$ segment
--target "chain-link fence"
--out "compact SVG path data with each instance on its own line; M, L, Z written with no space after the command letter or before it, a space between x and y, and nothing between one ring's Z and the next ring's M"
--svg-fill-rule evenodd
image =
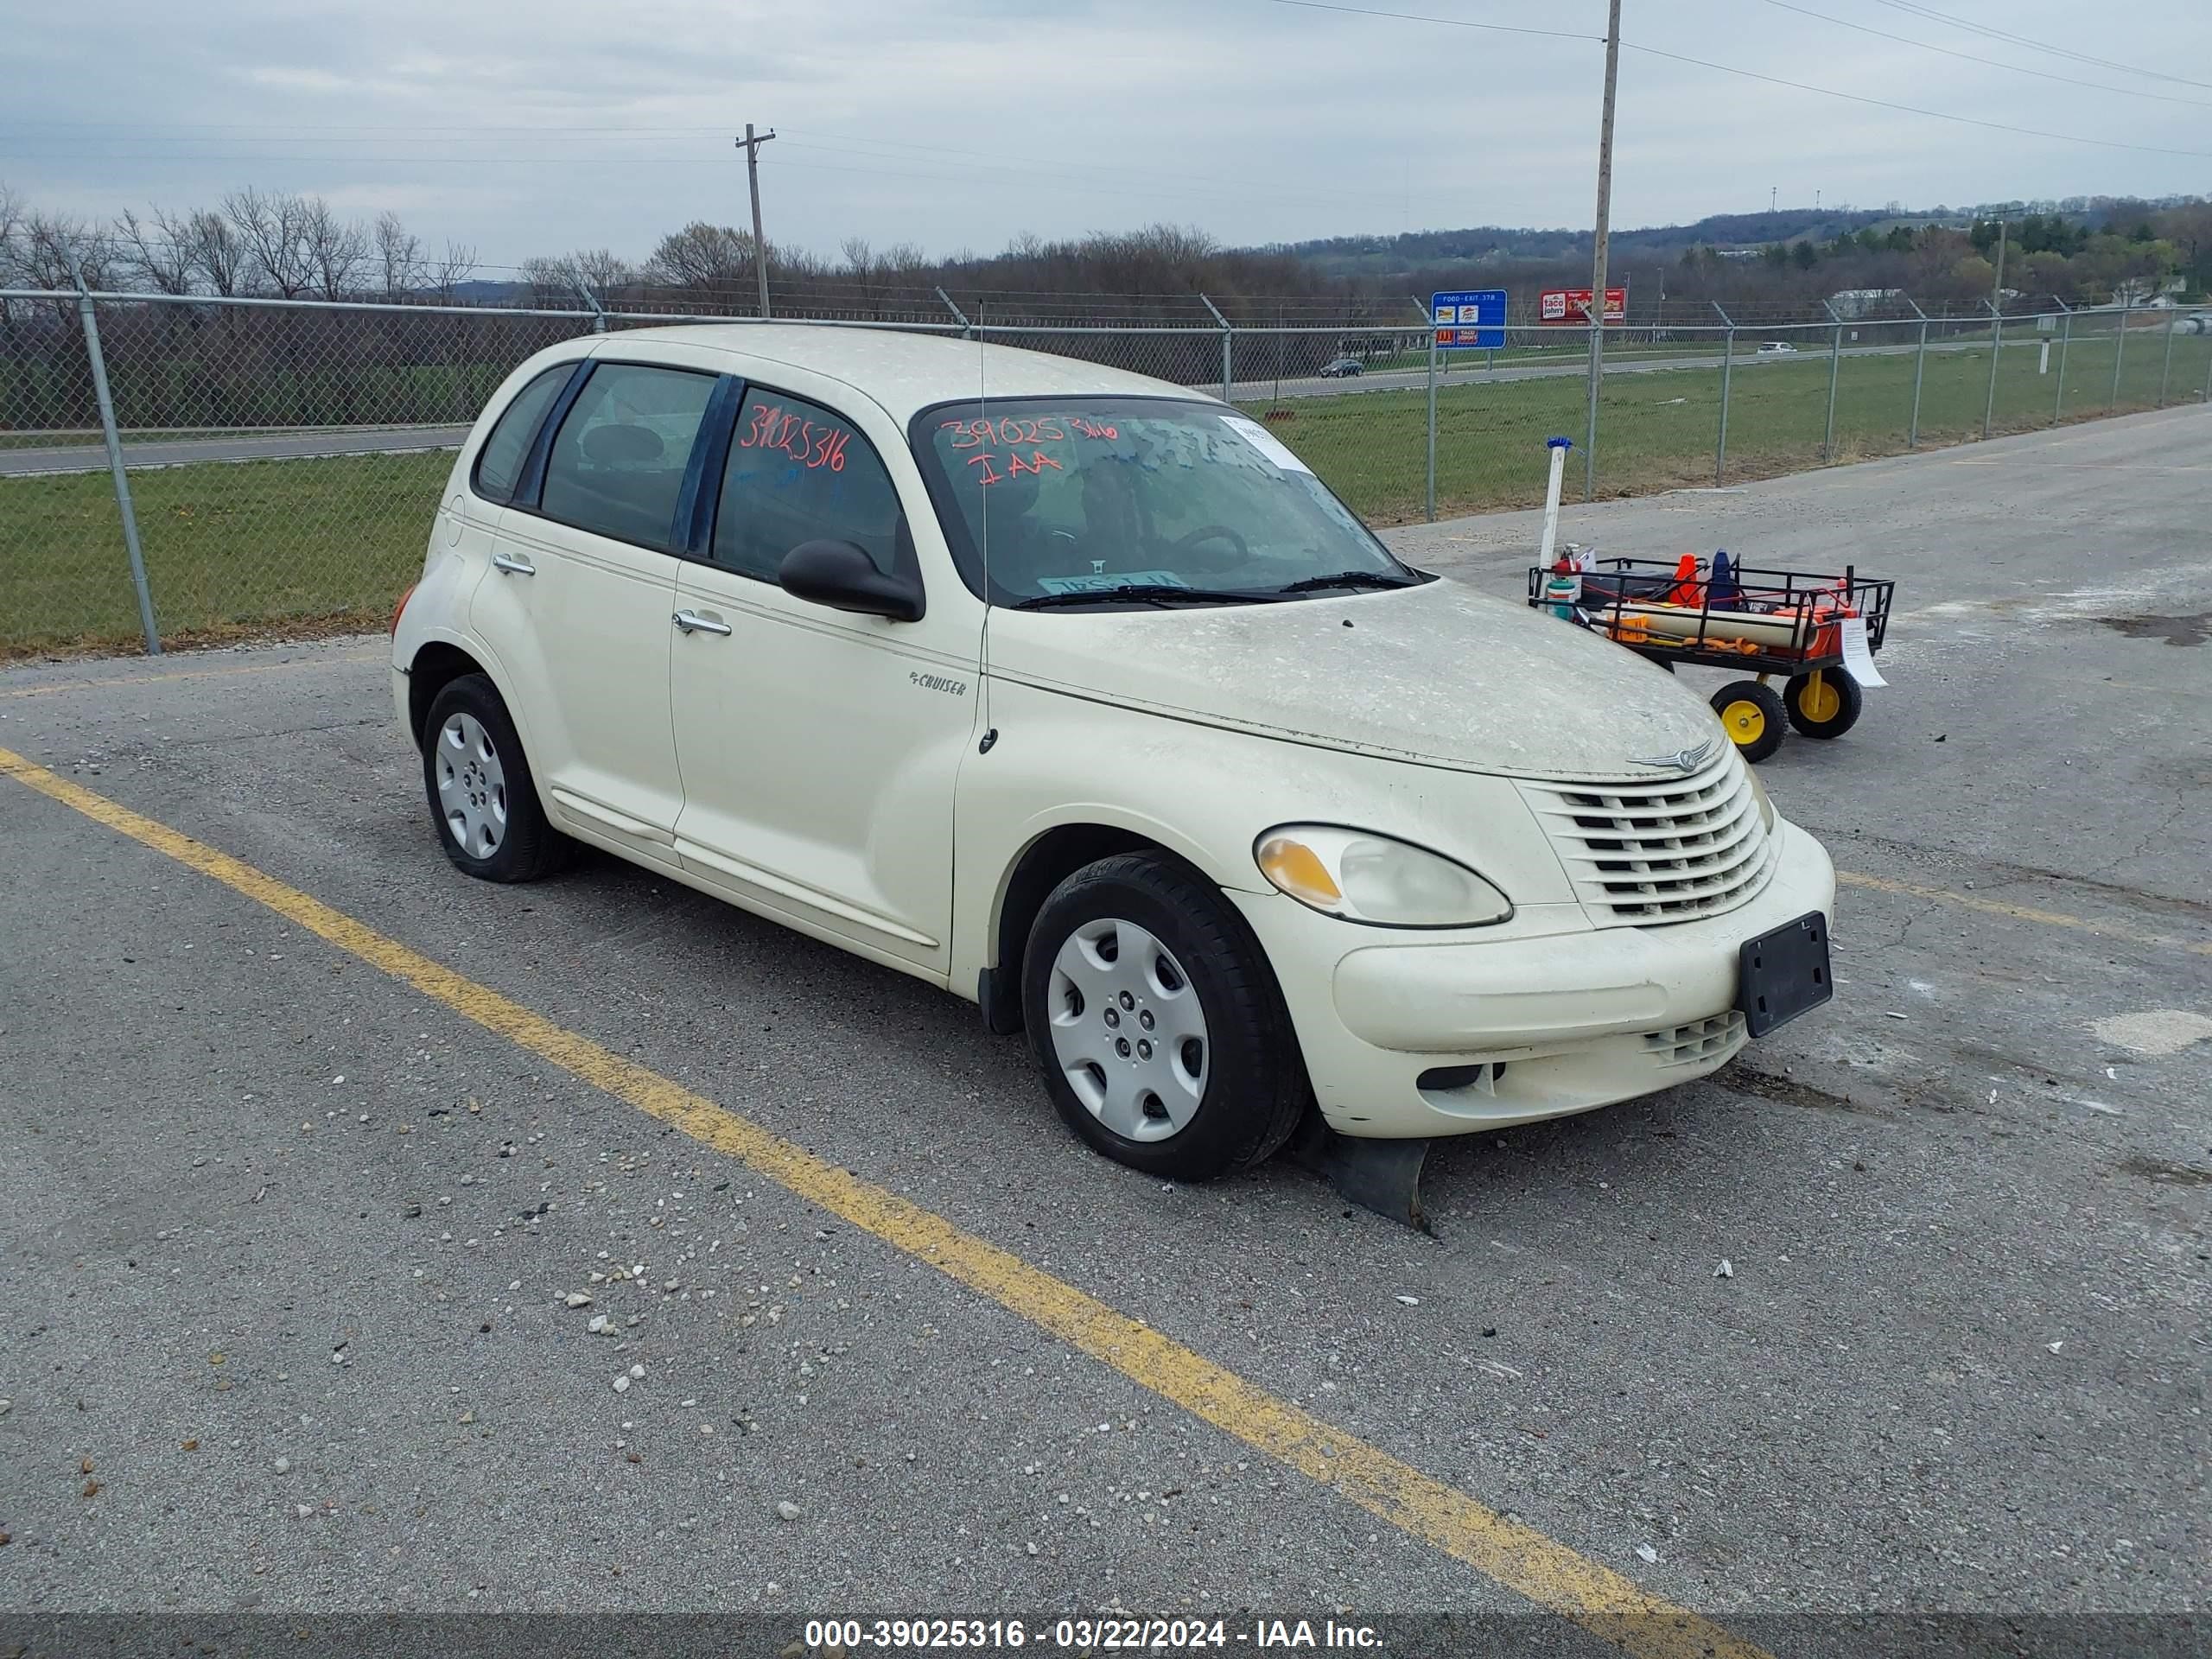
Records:
M531 353L575 334L684 321L669 311L438 307L0 291L0 657L378 626L416 572L451 455L493 389ZM1716 485L2212 396L2212 321L2168 305L1930 316L1904 296L1885 296L1878 316L1758 321L1704 306L1607 329L1595 448L1585 480L1598 497ZM1224 397L1267 424L1358 511L1377 524L1538 503L1548 435L1568 435L1586 448L1587 331L1514 322L1496 351L1434 352L1425 312L1281 324L1227 317L1206 303L1204 322L999 321L947 302L942 312L808 325L920 328L1098 362Z

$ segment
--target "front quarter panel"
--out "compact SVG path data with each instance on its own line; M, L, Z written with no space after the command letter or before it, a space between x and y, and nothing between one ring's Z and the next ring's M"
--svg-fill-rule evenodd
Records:
M1297 821L1335 823L1384 833L1434 849L1480 873L1516 903L1510 930L1560 931L1586 925L1555 855L1517 791L1504 780L1262 738L1001 681L989 684L988 723L999 734L988 753L969 753L956 794L954 986L969 993L980 969L998 967L995 942L1008 883L1024 853L1052 829L1088 823L1126 830L1166 848L1224 890L1274 895L1252 859L1255 839L1268 828ZM1332 923L1349 934L1379 931Z

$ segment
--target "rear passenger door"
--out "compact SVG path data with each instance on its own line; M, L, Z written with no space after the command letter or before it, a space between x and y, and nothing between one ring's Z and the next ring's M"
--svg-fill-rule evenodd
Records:
M931 512L910 452L887 414L849 388L786 369L792 390L747 385L728 442L710 535L678 577L678 607L695 625L675 640L671 698L686 793L677 845L685 867L745 901L874 957L940 975L949 967L953 783L976 723L980 612L939 592L926 594L925 615L911 623L842 612L791 595L777 582L782 559L798 544L820 538L855 543L885 573L920 575L909 515Z
M554 408L499 525L493 568L476 588L471 621L505 666L531 764L557 815L626 846L667 858L682 798L667 694L678 547L698 483L693 456L720 382L715 373L658 363L597 360Z

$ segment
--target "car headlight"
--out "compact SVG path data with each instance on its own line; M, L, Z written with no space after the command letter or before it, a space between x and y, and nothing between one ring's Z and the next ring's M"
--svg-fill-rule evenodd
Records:
M1747 766L1745 772L1757 804L1763 827L1770 835L1773 831L1777 819L1776 810L1767 792L1756 771Z
M1369 832L1319 824L1290 824L1267 830L1255 844L1255 857L1261 872L1277 890L1324 913L1358 923L1395 927L1456 927L1499 923L1513 914L1510 900L1481 876L1442 855L1406 842Z

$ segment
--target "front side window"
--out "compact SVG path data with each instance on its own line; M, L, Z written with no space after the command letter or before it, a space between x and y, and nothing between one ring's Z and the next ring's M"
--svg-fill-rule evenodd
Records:
M504 503L511 499L543 416L573 372L576 365L568 361L544 371L525 385L499 417L479 456L474 474L478 493L489 500Z
M965 582L995 605L1037 607L1125 602L1135 589L1149 603L1256 601L1298 596L1306 592L1404 586L1426 579L1399 563L1302 462L1259 423L1222 406L1128 397L992 400L926 410L912 423L912 439Z
M595 366L551 443L539 508L545 516L581 529L648 547L667 550L676 543L675 515L689 460L717 379L712 374L631 364L603 363Z
M883 574L899 575L897 550L901 507L895 486L875 451L851 423L830 409L760 386L748 387L733 435L716 515L711 556L715 563L764 581L774 582L785 556L803 543L823 539L855 543Z

